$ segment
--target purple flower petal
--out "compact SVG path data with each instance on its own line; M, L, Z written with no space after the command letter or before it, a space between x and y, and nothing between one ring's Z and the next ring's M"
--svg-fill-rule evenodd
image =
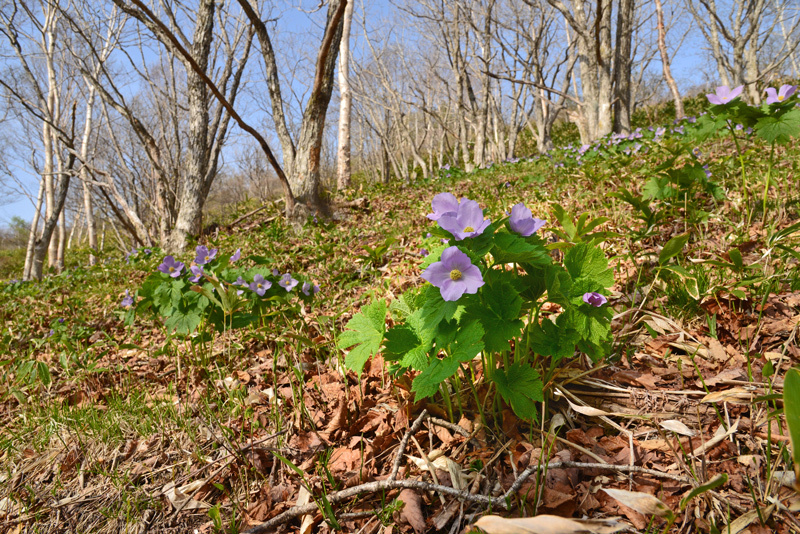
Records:
M587 292L582 297L584 302L592 306L596 307L600 307L607 303L607 298L600 294L596 292Z
M190 270L194 276L190 277L189 280L190 282L195 283L199 282L203 274L203 268L200 266L192 266L191 265Z
M158 266L158 270L163 273L167 274L171 277L176 278L180 276L181 272L184 267L184 264L175 260L173 256L169 255L164 258L164 259L160 265Z
M298 285L299 281L295 279L288 273L285 273L278 282L278 284L289 292L297 285Z
M451 233L457 241L462 240L468 237L473 237L479 235L491 224L491 220L483 218L483 212L477 202L462 197L457 212L445 214L441 216L438 222L441 227Z
M217 249L213 249L209 250L206 246L201 245L196 248L196 254L195 263L199 265L203 265L208 263L213 260L217 253Z
M272 282L265 280L261 274L256 274L254 277L254 281L248 286L250 290L254 291L256 293L260 296L263 296L269 288L271 288Z
M235 252L230 258L230 263L233 263L237 261L241 258L241 248L238 248Z
M464 293L475 294L484 283L479 268L471 263L470 257L454 246L448 248L443 251L440 262L433 263L421 274L422 278L439 288L443 299L447 301L457 301Z
M528 237L537 231L545 225L546 221L533 217L531 211L522 203L518 203L512 207L509 223L512 231L517 233L524 237Z
M452 194L447 192L436 194L431 204L433 211L433 213L427 215L428 218L436 221L443 215L449 213L454 213L458 210L459 204L459 200Z

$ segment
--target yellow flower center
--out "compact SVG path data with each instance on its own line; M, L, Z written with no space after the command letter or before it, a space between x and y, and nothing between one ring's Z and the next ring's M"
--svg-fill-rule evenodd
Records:
M473 227L469 226L468 226L464 228L464 232L466 233L469 232L473 232L475 231Z
M169 272L174 272L175 270L175 268L171 266L169 268Z
M453 269L450 273L450 279L454 281L457 281L461 279L462 275L461 271L457 269Z
M207 262L209 261L209 256L208 255L206 256L205 257L204 259L206 263Z
M779 100L777 101L782 101L786 98L785 97L784 95L778 95L777 99Z

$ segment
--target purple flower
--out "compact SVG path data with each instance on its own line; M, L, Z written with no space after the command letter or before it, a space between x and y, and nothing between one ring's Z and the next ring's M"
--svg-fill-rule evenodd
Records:
M660 127L655 130L655 135L656 137L660 137L664 135L666 133L666 129L664 127Z
M238 248L235 252L230 258L230 263L233 263L237 261L241 258L241 248Z
M240 276L238 276L236 281L232 283L232 285L237 286L248 286L248 285L244 279Z
M427 249L423 248L421 249L420 250L420 255L424 257L428 256L429 255L429 251Z
M313 285L307 282L304 282L301 288L302 292L307 296L310 296L311 294L315 294L320 291L320 289L318 285Z
M703 167L705 174L707 178L711 178L712 174L712 173L709 168L709 164L705 164L701 167Z
M512 207L511 214L509 221L512 230L524 237L528 237L537 231L545 225L546 221L533 217L531 211L522 203L518 203Z
M273 269L272 271L272 275L275 277L281 276L278 270L277 269Z
M790 97L794 94L797 89L797 85L784 85L777 91L771 87L766 89L768 96L766 103L770 104L782 102Z
M445 301L457 301L464 293L475 294L484 283L481 273L478 267L472 264L468 256L456 247L452 246L442 251L441 260L432 264L422 273L421 277L440 289L442 297Z
M600 294L596 292L587 292L582 297L584 302L592 306L596 307L600 307L606 303L607 303L607 298Z
M184 263L176 261L173 256L169 255L164 258L162 263L158 266L158 270L174 278L180 276L181 272L184 267Z
M735 99L742 93L743 85L741 85L731 90L728 86L720 86L716 88L716 93L706 95L711 104L720 105L725 104Z
M440 226L452 234L456 240L462 240L468 237L473 237L481 234L492 222L488 219L484 219L482 210L479 206L477 202L464 198L461 201L456 212L441 215L438 221Z
M134 298L130 295L129 290L125 289L125 297L122 299L121 304L122 307L127 308L133 305L134 303Z
M278 282L278 285L286 289L287 292L291 291L299 282L299 281L295 279L288 273L285 273Z
M445 192L437 194L432 201L431 206L432 204L433 213L427 215L428 218L437 222L443 215L457 212L459 205L459 201L453 194Z
M272 283L264 279L262 275L256 274L254 277L254 281L249 285L249 289L255 292L260 296L263 296L267 290L271 287Z
M199 266L192 266L191 265L190 270L194 276L190 277L189 280L190 282L195 283L199 282L203 274L203 268Z
M217 249L213 249L209 250L206 246L201 245L196 248L196 255L195 262L199 265L203 265L208 263L213 260L217 253Z

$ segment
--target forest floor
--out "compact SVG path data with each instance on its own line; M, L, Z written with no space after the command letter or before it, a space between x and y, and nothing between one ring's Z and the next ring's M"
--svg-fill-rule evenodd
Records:
M767 164L757 139L745 145L751 187L745 196L732 142L724 137L696 145L725 196L715 200L700 187L684 196L646 201L654 216L611 194L626 189L638 195L665 160L647 131L639 149L591 150L580 159L576 149L554 151L553 155L500 164L470 173L446 169L431 179L353 191L333 198L339 218L292 226L270 209L201 241L228 254L239 248L283 272L299 272L322 288L315 300L277 309L266 326L188 337L168 336L160 319L141 314L132 326L124 326L123 292L134 292L163 259L157 251L126 262L118 251L97 267L72 269L39 283L6 283L0 290L0 373L0 530L7 533L328 532L465 532L485 513L518 518L544 514L617 520L632 531L645 532L800 532L786 424L781 410L785 370L799 363L800 287L797 253L800 212L796 151L780 152L764 218L759 186ZM473 199L495 215L521 201L548 224L539 233L551 243L559 241L556 202L574 222L582 213L607 218L597 229L616 279L608 300L613 310L611 355L597 362L577 353L546 386L538 421L523 421L501 401L482 416L471 397L458 390L415 402L408 375L391 375L379 354L368 362L360 376L344 368L337 337L353 314L376 298L391 302L408 289L426 283L420 277L431 198L442 191ZM655 496L677 516L670 526L652 505L614 499L603 488L638 491ZM674 259L689 277L658 271L660 254L671 237L689 234L687 246ZM682 503L696 487L707 491ZM594 524L586 532L611 531ZM484 522L485 532L504 531Z

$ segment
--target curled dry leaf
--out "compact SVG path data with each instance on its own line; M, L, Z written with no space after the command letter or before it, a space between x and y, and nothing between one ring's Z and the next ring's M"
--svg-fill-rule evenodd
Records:
M397 499L403 502L404 506L400 513L400 519L410 525L414 530L418 534L425 531L425 521L422 509L422 504L420 496L416 491L409 489L405 489L399 494Z
M667 517L673 515L672 510L665 504L657 498L647 493L607 488L603 488L603 491L622 504L644 515L655 515L661 517Z
M682 435L692 437L696 435L696 432L691 429L683 423L677 420L667 420L660 423L660 426L665 429L676 433Z
M192 494L205 484L205 480L199 480L180 487L176 488L174 482L170 482L162 488L162 494L167 497L175 510L186 510L207 509L212 507L207 503L198 501L191 498Z
M585 520L571 519L550 515L541 515L529 518L503 518L499 516L489 515L481 518L472 525L489 534L610 534L624 530L627 526L613 519L595 520Z

